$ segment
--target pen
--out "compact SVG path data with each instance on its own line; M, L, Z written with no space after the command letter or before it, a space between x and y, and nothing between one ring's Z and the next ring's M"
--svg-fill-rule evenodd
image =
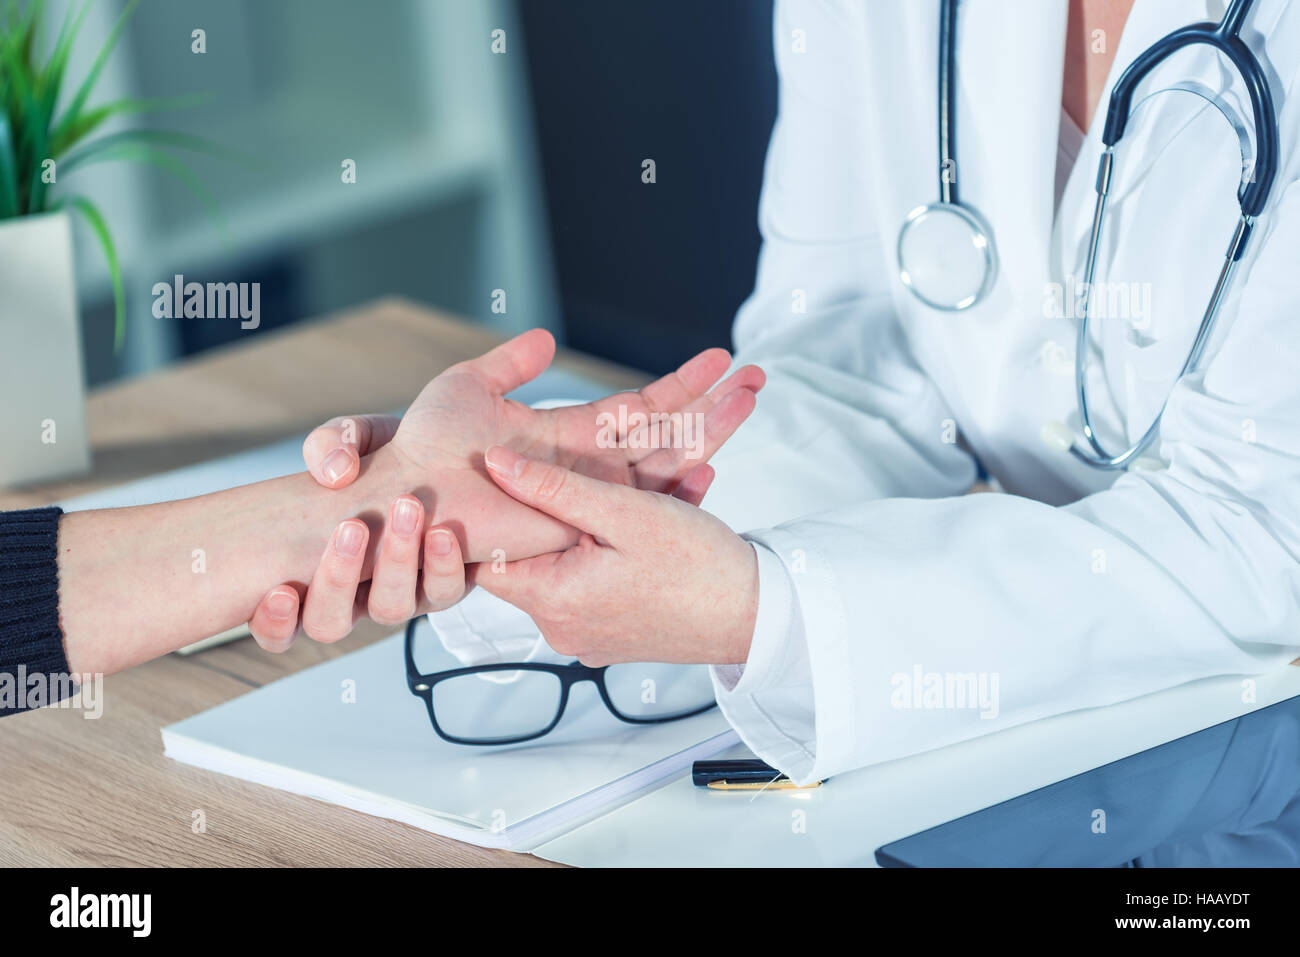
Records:
M821 781L801 786L786 778L782 777L765 783L749 781L745 782L711 781L705 785L708 789L719 790L762 790L766 789L779 790L796 790L817 788L821 786Z
M741 759L737 760L705 760L693 762L692 777L694 785L718 790L753 790L776 789L785 790L818 787L822 781L803 786L794 784L788 777L778 770L757 759Z

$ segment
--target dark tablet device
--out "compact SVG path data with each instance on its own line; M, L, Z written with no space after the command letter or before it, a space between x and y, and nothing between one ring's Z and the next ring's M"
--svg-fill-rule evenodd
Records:
M1300 801L1293 800L1300 792L1300 697L1295 697L880 847L875 860L883 867L1109 867L1151 864L1169 866L1296 866L1300 850L1284 836L1300 828Z

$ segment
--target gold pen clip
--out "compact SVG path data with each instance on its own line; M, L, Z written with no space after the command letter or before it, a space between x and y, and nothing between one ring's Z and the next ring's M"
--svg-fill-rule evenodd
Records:
M710 782L705 786L710 789L721 790L758 791L767 790L803 790L817 788L821 786L823 782L819 781L803 786L797 785L786 777L768 782L740 782L716 781Z

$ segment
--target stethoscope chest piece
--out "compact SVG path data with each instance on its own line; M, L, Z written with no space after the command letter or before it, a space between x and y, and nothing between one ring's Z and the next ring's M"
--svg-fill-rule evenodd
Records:
M993 286L998 266L992 230L979 214L958 200L956 179L955 62L956 0L941 0L940 20L938 92L939 200L913 209L906 217L899 231L897 254L900 281L924 304L939 311L962 311L981 301Z
M977 213L966 207L952 202L938 202L913 208L900 228L897 253L901 280L923 303L938 310L959 311L968 308L983 299L993 284L997 269L996 253L991 231Z

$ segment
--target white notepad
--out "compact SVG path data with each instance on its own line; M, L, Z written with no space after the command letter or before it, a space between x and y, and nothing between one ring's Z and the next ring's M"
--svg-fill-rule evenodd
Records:
M407 689L401 633L361 650L298 673L163 729L165 753L176 760L343 806L486 847L527 850L646 793L685 772L692 762L736 745L738 738L717 709L680 721L638 726L622 723L606 710L591 682L575 685L561 724L549 735L521 745L488 748L452 744L436 736L424 703ZM431 638L416 661L426 673L460 664Z

